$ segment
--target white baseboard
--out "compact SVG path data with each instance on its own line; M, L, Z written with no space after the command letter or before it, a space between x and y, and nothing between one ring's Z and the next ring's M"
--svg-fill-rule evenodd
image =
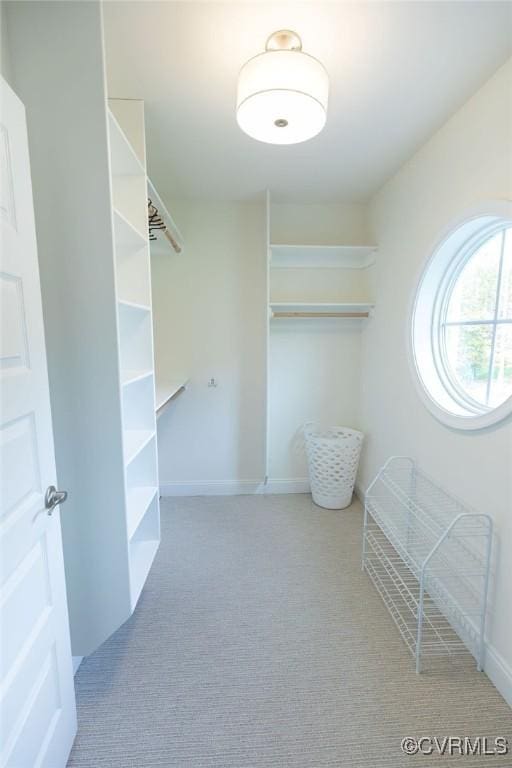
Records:
M72 657L73 675L75 675L84 657L82 656L74 656Z
M269 479L264 487L263 493L268 494L293 494L310 493L310 483L308 478L293 478L291 479Z
M487 675L496 688L512 709L512 670L496 650L487 644L485 649L484 670Z
M177 481L162 482L160 486L160 496L192 496L223 495L280 494L291 494L310 493L310 483L308 478L270 478L266 483L256 480L201 481L199 482ZM364 503L364 493L357 485L353 492Z
M310 484L308 478L294 478L292 479L269 479L266 484L262 481L256 480L236 480L204 482L184 482L176 481L164 482L160 484L160 496L196 496L221 495L281 494L310 493Z
M178 481L166 482L160 483L160 496L198 496L221 495L244 495L262 493L263 482L258 480L228 480L226 481L182 482Z

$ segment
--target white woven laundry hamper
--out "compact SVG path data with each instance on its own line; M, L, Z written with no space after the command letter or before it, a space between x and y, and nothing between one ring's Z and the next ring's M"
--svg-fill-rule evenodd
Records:
M330 509L341 509L350 505L352 498L362 444L364 435L358 431L344 427L322 427L313 423L303 425L313 501L318 505Z

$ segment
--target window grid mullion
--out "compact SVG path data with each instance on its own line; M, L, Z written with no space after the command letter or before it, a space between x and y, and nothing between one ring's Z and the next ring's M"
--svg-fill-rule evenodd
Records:
M497 320L493 319L488 320L474 319L464 320L446 321L441 323L442 327L466 326L473 325L491 325L508 324L512 324L512 318L498 318Z
M494 317L488 373L486 392L486 404L489 405L490 391L491 390L492 374L494 366L495 350L496 343L497 325L499 314L499 310L504 257L505 231L502 231L501 238L501 245L500 260L498 272L498 277L496 291L496 295Z

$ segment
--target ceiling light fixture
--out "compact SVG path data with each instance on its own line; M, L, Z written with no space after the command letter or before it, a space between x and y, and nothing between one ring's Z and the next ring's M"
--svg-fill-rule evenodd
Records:
M280 30L272 34L267 40L264 52L255 56L245 63L239 74L237 100L237 120L241 129L251 137L263 142L275 144L293 144L303 142L317 135L323 128L326 122L329 82L327 71L317 59L303 52L301 38L294 31Z

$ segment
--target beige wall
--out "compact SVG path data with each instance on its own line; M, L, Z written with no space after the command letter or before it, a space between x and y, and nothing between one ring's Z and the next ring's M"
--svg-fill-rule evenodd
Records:
M161 417L158 424L161 486L173 483L173 492L179 492L180 484L198 484L198 490L213 491L216 484L232 484L234 491L240 482L260 483L265 475L264 445L266 424L265 387L266 267L265 204L213 203L169 201L169 207L185 239L185 252L180 256L171 254L152 258L153 300L157 377L190 377L189 389L177 398ZM206 385L213 376L218 382L216 389Z
M509 61L376 195L370 205L371 226L379 248L375 287L377 304L374 317L365 328L362 376L362 405L363 425L368 435L362 463L361 484L365 488L378 468L390 454L414 455L421 467L453 493L477 509L492 514L496 528L494 563L496 579L492 589L489 640L495 652L488 660L487 669L496 678L505 670L510 674L509 700L512 701L512 586L512 423L510 419L488 430L471 433L452 430L439 423L426 409L417 392L407 354L410 308L421 270L437 239L450 223L481 200L512 198L512 61Z
M270 228L270 238L272 243L293 244L334 244L367 245L367 231L366 206L359 204L314 204L306 205L273 203L271 207Z
M152 256L153 301L157 379L191 378L187 391L176 399L159 420L160 484L164 493L239 492L256 490L265 478L267 329L265 205L255 204L169 201L169 206L185 239L185 254ZM304 481L307 476L305 453L297 431L304 422L313 419L359 427L359 410L361 328L360 323L290 322L273 325L268 352L270 363L268 457L268 475L273 481ZM271 239L277 242L343 243L366 244L365 209L362 205L271 205ZM216 388L208 388L207 383L212 376L219 382ZM363 291L358 284L350 287L350 293Z
M9 44L7 22L7 9L5 3L0 1L0 73L9 84L12 80L11 63Z

